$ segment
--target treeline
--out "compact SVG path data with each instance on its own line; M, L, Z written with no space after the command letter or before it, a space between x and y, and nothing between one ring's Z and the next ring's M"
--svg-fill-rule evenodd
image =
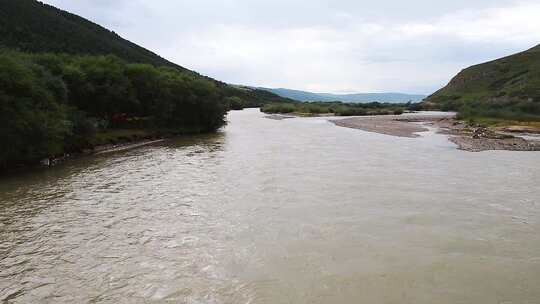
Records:
M213 131L224 125L224 118L227 108L227 96L217 87L216 83L170 67L156 67L146 64L131 64L112 56L82 56L47 54L28 54L11 51L0 51L0 136L3 147L0 151L0 167L38 160L42 158L88 148L99 133L117 129L167 129L182 132L202 132Z
M284 114L293 113L303 115L332 114L339 116L352 116L375 115L382 115L401 114L406 110L412 109L415 105L411 103L403 104L394 104L374 102L370 103L354 103L332 102L297 102L295 103L273 103L263 106L261 110L266 113L277 113Z

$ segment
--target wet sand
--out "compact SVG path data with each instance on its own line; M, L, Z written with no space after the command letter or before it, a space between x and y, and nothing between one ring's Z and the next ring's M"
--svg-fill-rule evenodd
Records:
M343 127L358 129L366 131L395 136L412 138L421 136L416 133L428 131L428 129L420 125L401 121L392 118L386 117L356 117L339 120L332 120L333 123L338 126Z
M395 136L412 138L419 137L419 132L425 132L430 130L422 125L422 123L430 123L447 119L452 119L455 117L455 113L438 113L436 114L424 112L418 113L410 113L399 115L369 116L361 116L342 119L331 120L331 122L338 126L358 129L366 131Z

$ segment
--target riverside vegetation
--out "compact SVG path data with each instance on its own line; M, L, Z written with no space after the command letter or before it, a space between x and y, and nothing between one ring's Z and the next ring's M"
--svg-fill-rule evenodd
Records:
M301 116L314 116L322 114L332 114L338 116L353 116L376 115L397 115L401 114L406 110L417 107L413 103L401 104L396 104L372 102L373 103L354 103L332 102L295 102L293 103L271 103L263 106L261 110L266 113L273 114L293 114Z

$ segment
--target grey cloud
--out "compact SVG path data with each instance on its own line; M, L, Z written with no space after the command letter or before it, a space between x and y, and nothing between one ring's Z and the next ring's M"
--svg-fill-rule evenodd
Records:
M107 1L103 0L47 0L47 2L83 16L114 30L126 38L144 46L179 64L224 81L243 84L325 91L401 91L413 93L429 93L446 83L454 73L469 65L507 55L532 46L540 41L540 23L531 16L540 14L540 5L533 0L464 0L444 1L422 0L397 1L383 0L376 1L288 0L259 1L239 0L156 0L152 1L134 0Z

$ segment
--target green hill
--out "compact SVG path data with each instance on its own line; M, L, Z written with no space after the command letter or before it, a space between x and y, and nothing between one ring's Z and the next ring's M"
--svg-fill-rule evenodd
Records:
M154 65L162 65L184 69L133 43L124 39L115 33L81 17L34 0L0 0L0 47L18 50L24 52L40 53L44 52L78 54L105 55L114 55L131 63L146 63Z
M425 106L429 108L439 108L445 110L456 110L464 117L486 117L521 120L540 120L540 44L526 51L513 55L489 62L473 66L463 70L451 80L449 84L426 99Z

